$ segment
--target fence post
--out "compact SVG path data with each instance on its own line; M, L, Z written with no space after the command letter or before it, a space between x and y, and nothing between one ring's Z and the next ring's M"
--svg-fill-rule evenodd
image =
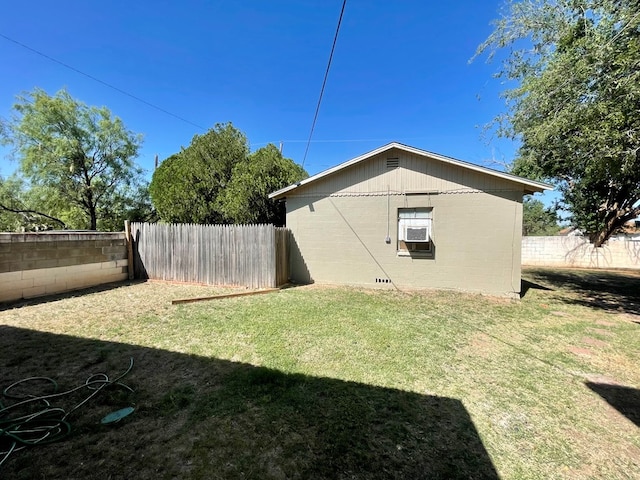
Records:
M134 268L133 251L131 231L131 225L129 220L125 220L124 229L125 227L125 238L127 247L128 267L128 276L129 280L134 279Z

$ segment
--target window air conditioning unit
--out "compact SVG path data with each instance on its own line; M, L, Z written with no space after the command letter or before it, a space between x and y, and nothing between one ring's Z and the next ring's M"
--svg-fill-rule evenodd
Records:
M421 227L415 226L406 226L404 233L404 242L429 242L429 229L425 226Z

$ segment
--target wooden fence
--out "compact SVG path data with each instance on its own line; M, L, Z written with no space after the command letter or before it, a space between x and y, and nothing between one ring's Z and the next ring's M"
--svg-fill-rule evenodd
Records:
M277 287L288 282L288 258L289 230L268 225L208 225L131 223L131 234L133 243L136 278L144 278L215 285L239 285L255 288Z

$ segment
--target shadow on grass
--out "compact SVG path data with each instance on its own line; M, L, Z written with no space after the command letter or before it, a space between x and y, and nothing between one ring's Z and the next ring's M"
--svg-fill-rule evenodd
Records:
M539 284L522 279L521 282L521 289L520 298L524 298L524 297L530 289L542 290L549 291L554 290L552 289Z
M86 288L62 293L27 299L18 300L9 302L0 302L0 311L2 311L53 302L63 299L81 296L92 293L107 291L140 283L144 283L144 280L125 280Z
M587 387L596 393L617 410L640 428L640 390L633 388L619 385L605 384L601 383L585 382Z
M535 282L554 290L567 291L577 294L574 298L564 297L566 302L600 309L637 314L640 310L640 275L624 272L588 270L528 269L523 272L524 282Z
M0 469L0 477L16 479L47 478L140 479L185 478L253 478L257 479L310 478L380 479L385 478L499 478L464 405L456 399L419 394L339 380L285 373L267 368L131 345L58 335L0 325L0 388L28 376L47 376L56 379L63 390L80 385L92 374L105 371L113 379L127 368L131 356L136 361L132 371L121 381L135 389L135 393L101 394L70 416L72 435L59 443L27 449L14 454ZM133 414L114 426L100 425L100 419L109 412L131 405L137 408Z

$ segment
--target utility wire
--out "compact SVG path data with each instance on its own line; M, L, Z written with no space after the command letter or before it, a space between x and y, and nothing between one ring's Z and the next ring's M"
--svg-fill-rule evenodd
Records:
M334 52L343 16L347 0L343 0L342 8L337 25L335 34L330 54L321 89L312 124L301 167L304 167L316 122L318 116L319 110L331 65Z
M630 21L625 24L611 40L604 45L603 49L607 47L613 43L625 30L626 28L630 26L633 21L640 15L640 12L637 12L631 19Z
M175 118L181 121L196 127L201 130L206 130L206 128L168 111L139 97L119 88L100 79L84 72L72 66L54 58L14 39L0 33L0 37L1 37L32 52L73 71L114 90L135 100L159 111Z

